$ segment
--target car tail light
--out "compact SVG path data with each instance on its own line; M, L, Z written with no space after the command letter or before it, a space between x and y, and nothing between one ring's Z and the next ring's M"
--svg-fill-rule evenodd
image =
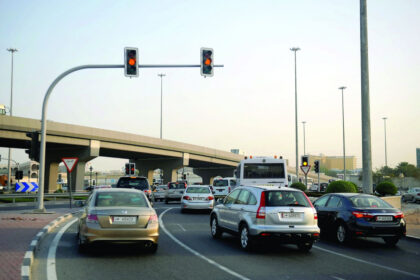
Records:
M317 220L318 218L316 210L312 203L307 195L303 192L304 195L310 205L313 210L314 214L314 220Z
M319 237L321 235L318 233L313 233L314 238L315 237Z
M98 223L98 218L96 214L89 214L88 213L86 222L94 223Z
M259 207L257 211L256 218L259 219L265 219L266 214L265 201L265 193L264 190L261 194L260 203Z
M261 233L261 236L266 237L272 235L269 233Z
M231 191L231 187L228 187L228 193L232 192Z
M314 214L314 219L317 220L318 218L316 211Z
M207 200L213 200L215 198L212 196L208 196Z
M155 224L159 223L158 222L158 218L156 214L154 214L150 216L148 221L148 225Z
M192 200L191 197L187 196L183 196L183 199L186 200Z
M362 212L354 211L352 212L353 216L355 216L357 218L373 218L373 215L369 214L371 213Z
M398 219L404 218L404 214L402 212L398 212L395 216L394 214L394 218L396 219L400 218Z
M144 190L145 193L149 193L150 195L151 191L152 190Z

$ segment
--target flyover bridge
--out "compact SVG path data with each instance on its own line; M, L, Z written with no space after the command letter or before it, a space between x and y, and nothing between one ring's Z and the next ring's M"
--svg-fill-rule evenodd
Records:
M45 192L51 192L55 191L58 173L58 166L63 157L78 157L79 161L72 174L72 190L82 190L86 163L99 156L119 158L125 158L135 163L141 174L148 177L152 181L154 169L163 169L164 182L176 180L176 170L188 166L193 168L194 173L202 177L204 183L209 183L211 178L217 176L232 176L234 170L243 156L228 152L179 142L121 132L56 122L48 121L47 129L46 148L45 184ZM0 147L20 148L26 149L30 138L26 136L26 132L41 131L41 120L3 115L0 119Z

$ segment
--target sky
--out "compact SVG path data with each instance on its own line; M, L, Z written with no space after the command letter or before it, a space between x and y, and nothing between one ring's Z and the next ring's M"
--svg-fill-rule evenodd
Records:
M123 64L123 47L138 47L140 64L199 64L200 47L214 48L214 62L225 66L214 70L214 77L203 78L198 68L158 69L140 69L139 78L126 78L122 69L99 69L78 71L64 78L55 88L49 100L47 120L131 133L160 138L160 79L156 74L165 73L163 80L163 138L227 151L237 147L248 155L265 156L281 155L295 165L295 118L294 59L291 47L301 47L297 54L297 76L299 155L303 155L303 130L302 121L306 121L306 153L316 155L341 156L343 152L343 127L340 86L345 86L344 101L346 155L357 157L357 167L362 167L360 52L360 14L359 1L310 0L276 1L261 0L257 1L86 1L82 0L60 1L0 0L0 104L10 105L11 54L6 49L17 48L14 58L13 116L41 119L42 102L49 86L58 75L72 67L88 64ZM367 0L368 26L372 161L374 169L385 165L384 128L383 117L387 117L387 135L388 165L392 167L403 161L415 164L416 148L420 147L420 56L418 50L420 43L420 0ZM98 158L90 163L98 170L120 169L126 160ZM17 162L29 160L23 150L14 149L12 156ZM2 158L7 157L7 149L0 148Z

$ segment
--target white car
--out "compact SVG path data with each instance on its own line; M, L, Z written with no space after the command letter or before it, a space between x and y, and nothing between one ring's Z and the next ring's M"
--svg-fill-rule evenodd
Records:
M164 201L165 197L165 194L167 189L167 185L159 185L153 190L153 194L155 201Z
M203 210L212 210L214 207L215 200L209 185L189 185L185 190L181 200L181 212L185 212L185 210L195 209L196 210L202 209Z
M221 198L224 197L230 193L236 186L236 179L234 178L223 178L219 179L215 179L213 182L213 186L212 188L214 192L214 196L217 198Z

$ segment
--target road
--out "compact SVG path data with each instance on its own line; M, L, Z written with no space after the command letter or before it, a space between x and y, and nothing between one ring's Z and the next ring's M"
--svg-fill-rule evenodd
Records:
M179 204L154 203L163 225L160 230L159 249L155 255L146 253L141 247L130 245L103 245L92 248L87 254L78 253L76 241L76 223L71 224L59 240L55 259L47 259L52 242L56 235L66 224L60 226L57 231L47 236L42 242L33 266L32 279L39 280L44 279L53 280L54 273L47 277L47 263L55 264L57 278L61 280L88 279L201 279L369 279L420 279L420 241L401 239L396 248L387 248L380 239L358 240L348 245L343 246L327 240L322 240L315 245L309 253L298 252L296 246L269 243L253 252L244 252L239 247L239 240L227 234L220 240L212 239L209 229L209 213L193 213L181 214Z

